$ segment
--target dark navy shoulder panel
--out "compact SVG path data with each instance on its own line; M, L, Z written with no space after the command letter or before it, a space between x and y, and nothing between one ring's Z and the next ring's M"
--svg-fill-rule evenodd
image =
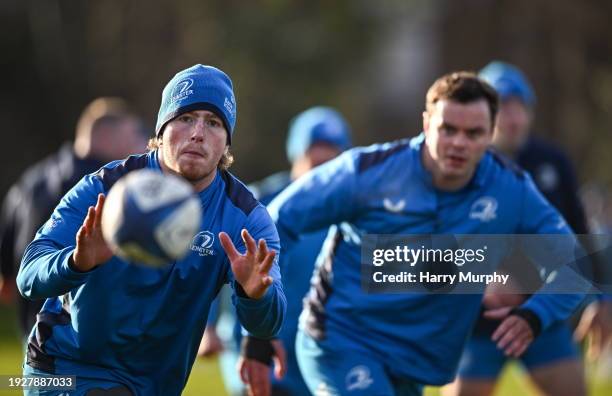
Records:
M114 184L120 178L126 174L134 170L146 168L148 163L148 154L142 154L138 155L133 155L129 157L115 166L105 166L93 175L100 178L103 184L105 191L108 191Z
M493 160L497 163L502 167L512 172L516 176L520 179L524 179L526 174L523 168L520 167L517 163L506 156L502 154L493 148L489 148L488 151L492 156Z
M249 216L251 212L259 203L248 188L228 171L221 171L220 174L225 183L225 191L231 202L247 216Z
M366 170L378 164L385 162L389 158L410 146L410 139L401 139L390 144L381 146L380 148L373 151L364 152L359 155L358 164L358 173L362 173Z

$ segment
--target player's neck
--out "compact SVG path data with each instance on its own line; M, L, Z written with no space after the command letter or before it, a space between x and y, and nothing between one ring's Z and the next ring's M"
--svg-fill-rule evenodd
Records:
M443 191L457 191L466 186L474 175L475 169L463 175L448 175L444 173L436 161L431 156L427 149L422 150L422 163L425 169L431 174L433 186L437 189Z
M474 172L472 172L468 175L460 177L451 177L444 175L440 172L432 173L432 182L435 188L442 191L446 191L451 192L460 190L467 185L473 176Z

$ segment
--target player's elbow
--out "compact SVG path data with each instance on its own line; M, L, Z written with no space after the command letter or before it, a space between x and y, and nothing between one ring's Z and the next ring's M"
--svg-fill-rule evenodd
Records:
M25 298L31 300L37 300L48 297L36 290L36 273L35 269L40 259L40 257L32 253L31 245L26 248L16 279L17 287L21 295Z
M32 291L32 283L29 279L28 275L26 273L23 269L24 263L22 265L17 275L16 280L17 287L19 292L24 298L29 299L34 299Z

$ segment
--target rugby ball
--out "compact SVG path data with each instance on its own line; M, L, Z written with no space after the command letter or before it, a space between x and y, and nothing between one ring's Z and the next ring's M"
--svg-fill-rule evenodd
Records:
M133 263L154 267L161 267L183 257L187 252L193 237L199 230L201 223L201 207L200 200L189 183L177 176L166 174L149 169L143 169L128 173L114 184L106 197L101 222L103 237L115 255Z

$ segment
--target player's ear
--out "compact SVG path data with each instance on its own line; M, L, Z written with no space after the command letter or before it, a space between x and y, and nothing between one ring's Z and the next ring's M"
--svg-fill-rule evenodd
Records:
M423 131L426 132L428 131L429 125L430 116L427 110L426 110L422 113L423 121Z

